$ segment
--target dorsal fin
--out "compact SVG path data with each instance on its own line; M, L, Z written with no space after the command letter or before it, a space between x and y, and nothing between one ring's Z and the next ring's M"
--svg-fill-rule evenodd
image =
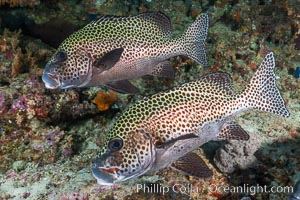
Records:
M216 72L214 73L209 73L202 76L197 80L199 81L208 82L213 84L223 89L230 95L233 93L232 90L232 80L231 76L227 73L221 72Z
M92 21L88 24L85 26L90 26L100 24L106 21L117 20L119 20L124 19L129 17L124 16L108 15L99 15L101 16L97 17L98 18Z
M132 21L132 24L136 25L136 20L137 18L143 21L150 23L155 27L156 27L158 31L162 32L166 37L171 37L172 35L172 29L171 22L168 16L161 12L144 12L146 13L142 13L135 16L118 16L108 15L104 15L86 25L86 27L88 27L104 23L107 21L118 21L125 20Z
M162 32L166 34L166 36L171 37L172 35L172 27L171 22L169 17L163 13L159 11L160 12L148 12L142 13L138 15L137 16L137 17L150 22L158 27Z

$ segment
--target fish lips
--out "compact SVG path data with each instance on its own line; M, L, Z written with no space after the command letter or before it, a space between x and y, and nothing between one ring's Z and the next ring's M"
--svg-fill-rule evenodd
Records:
M100 185L112 185L117 181L117 177L115 177L113 173L108 173L108 170L104 170L104 162L103 158L98 158L93 161L93 163L92 172L94 177L97 179L97 183Z
M108 151L103 154L99 157L94 160L93 163L92 172L94 177L96 178L99 185L112 185L116 183L125 181L132 178L138 177L150 171L151 171L152 168L156 160L156 148L148 134L144 134L142 130L139 134L142 134L147 140L150 139L150 145L148 153L149 153L148 159L143 162L144 163L139 163L139 167L132 170L129 165L128 172L122 172L122 170L118 167L118 164L111 160L109 159L117 152ZM137 158L141 155L137 154ZM139 161L140 162L140 159L138 159Z
M56 73L52 72L51 72L53 68L54 66L55 68L55 66L47 64L44 70L42 77L43 82L45 83L45 87L49 89L55 89L61 86L60 80L58 75Z
M59 87L60 85L59 79L55 78L58 76L49 73L45 74L43 72L42 79L45 84L45 87L49 89L55 89Z
M97 158L93 161L93 165L92 170L93 175L96 179L98 184L101 185L113 185L116 183L125 181L132 178L140 176L148 172L152 167L154 163L156 157L152 157L155 159L151 159L151 160L147 165L140 168L135 171L136 172L132 174L131 173L129 177L128 174L118 174L119 168L115 166L105 167L105 162L107 159L111 154L110 153L106 153L101 156L102 157Z

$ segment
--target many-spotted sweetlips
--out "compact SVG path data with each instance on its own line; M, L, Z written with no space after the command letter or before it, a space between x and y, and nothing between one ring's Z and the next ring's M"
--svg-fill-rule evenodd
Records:
M87 87L102 85L123 93L134 93L139 92L137 88L131 84L128 80L146 75L151 75L163 77L174 77L174 72L172 66L168 59L175 56L182 55L188 56L199 64L206 66L207 64L205 49L205 44L208 28L208 14L202 14L181 36L176 38L172 37L172 30L169 18L161 12L151 12L127 17L103 16L98 20L93 22L66 38L49 61L45 67L42 78L46 87L52 89L56 88Z
M159 93L138 102L127 109L114 123L107 136L105 146L93 165L93 173L99 184L104 185L109 185L129 179L140 176L146 173L169 167L189 175L201 178L211 177L212 173L201 158L192 151L203 144L212 140L234 139L235 140L248 140L249 136L245 130L231 119L241 112L254 109L273 113L284 117L288 117L289 113L276 85L274 72L275 60L272 52L267 54L259 68L256 72L243 92L235 94L232 90L232 78L226 73L212 73L201 76L198 80L189 82L168 91Z

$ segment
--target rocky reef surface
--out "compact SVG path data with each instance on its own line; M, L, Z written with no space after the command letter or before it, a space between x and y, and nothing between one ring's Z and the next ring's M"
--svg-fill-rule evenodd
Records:
M46 1L0 1L0 161L0 199L161 199L240 199L248 197L252 199L286 199L290 194L289 190L283 191L284 187L293 186L300 178L300 125L300 80L297 76L297 69L300 65L300 4L293 0L277 1L238 1L224 0L199 2L195 0L159 1L155 0L139 1L116 1L106 0L78 1ZM235 120L249 132L250 140L246 142L236 141L211 142L195 151L205 160L214 175L211 179L201 180L183 175L168 169L109 187L99 186L91 173L91 165L105 139L106 130L115 118L130 104L145 96L150 95L196 78L205 73L219 71L231 73L236 91L242 90L252 76L265 55L268 51L274 51L276 58L276 67L275 71L278 86L292 116L286 119L262 112L251 112L238 116ZM46 90L41 78L43 68L59 43L72 32L102 14L127 15L159 10L167 14L172 22L175 36L180 34L201 12L208 12L211 20L207 44L208 58L210 67L204 68L183 57L172 58L176 72L175 80L156 78L142 78L133 81L141 88L141 94L134 96L117 94L100 87L86 89ZM266 186L268 190L277 187L281 191L269 192L246 192L224 191L225 187ZM166 191L149 192L137 189L141 184L151 188L162 188Z

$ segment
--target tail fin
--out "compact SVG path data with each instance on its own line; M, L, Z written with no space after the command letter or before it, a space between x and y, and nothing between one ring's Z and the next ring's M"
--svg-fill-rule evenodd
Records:
M183 35L181 40L183 49L188 57L192 59L199 64L203 65L204 66L208 66L208 61L207 63L205 48L205 42L207 35L209 23L209 18L207 14L202 14L186 31Z
M272 51L265 56L265 57L259 68L254 75L251 80L249 84L239 100L240 102L244 102L245 106L248 107L276 114L287 118L290 114L286 107L283 99L280 94L275 82L275 73L274 75L275 59Z

